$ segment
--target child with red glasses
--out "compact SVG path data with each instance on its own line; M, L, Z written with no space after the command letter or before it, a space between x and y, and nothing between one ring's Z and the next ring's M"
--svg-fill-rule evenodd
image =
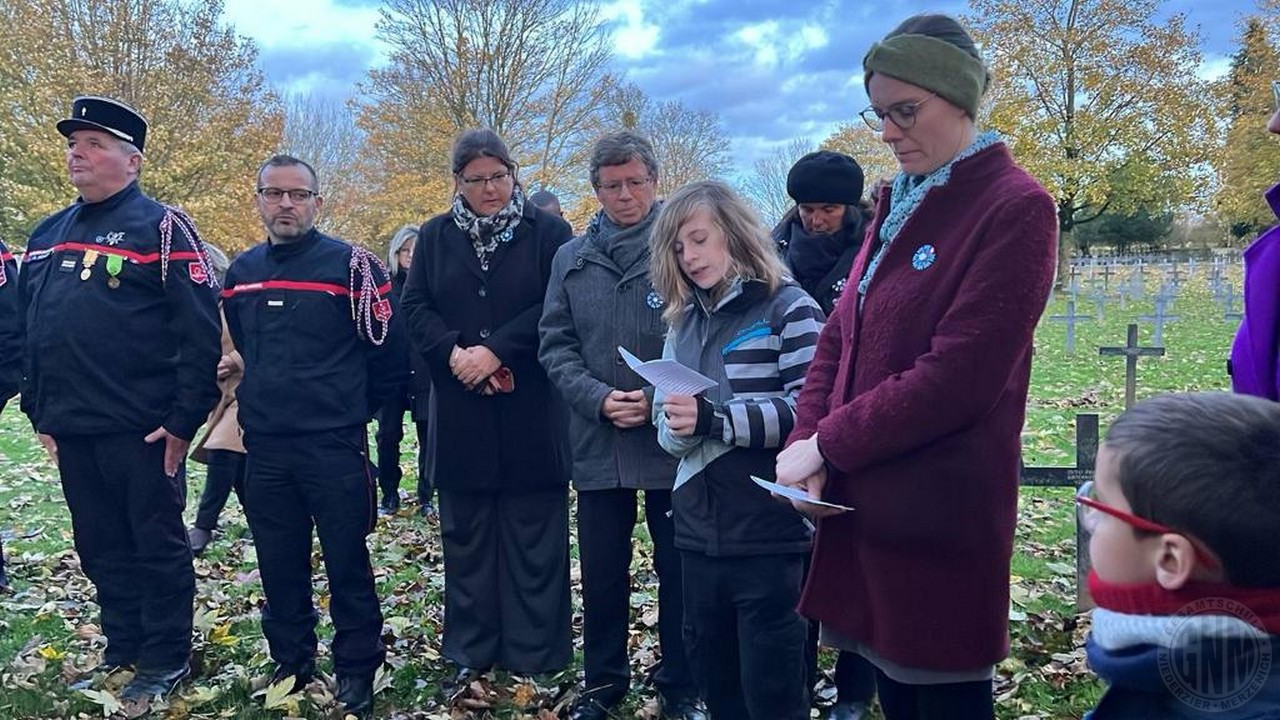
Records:
M1163 719L1272 720L1280 717L1280 672L1273 661L1280 652L1280 404L1255 397L1217 393L1166 395L1139 403L1113 423L1097 458L1096 481L1081 488L1078 500L1092 564L1088 586L1097 605L1086 647L1090 667L1111 686L1087 719Z

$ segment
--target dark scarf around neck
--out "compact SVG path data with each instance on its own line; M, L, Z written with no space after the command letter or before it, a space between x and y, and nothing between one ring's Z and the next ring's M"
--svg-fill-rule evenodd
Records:
M661 203L655 203L647 215L635 225L620 228L600 209L590 222L587 231L595 248L609 257L624 272L630 270L637 262L646 261L648 257L650 229L659 212Z
M863 239L864 222L860 207L851 204L846 208L841 228L834 233L810 234L804 230L798 211L788 215L789 220L780 237L780 244L784 245L785 258L797 281L811 296L817 297L826 289L817 286L829 274L848 248L860 246Z

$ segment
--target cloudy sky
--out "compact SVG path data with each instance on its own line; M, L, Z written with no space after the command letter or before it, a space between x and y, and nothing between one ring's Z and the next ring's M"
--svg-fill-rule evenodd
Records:
M783 0L617 0L602 4L602 12L611 25L615 47L615 69L658 100L678 99L690 107L717 111L732 142L735 165L742 170L772 148L801 137L817 143L867 105L858 68L864 49L904 18L923 10L963 14L965 2L906 0L847 1ZM309 91L346 98L368 68L383 62L383 52L375 36L379 2L375 0L309 0L303 13L295 3L265 3L260 0L226 0L225 19L260 45L262 65L269 81L282 91ZM1166 0L1163 13L1182 12L1202 36L1206 75L1224 71L1241 16L1256 9L1254 0Z

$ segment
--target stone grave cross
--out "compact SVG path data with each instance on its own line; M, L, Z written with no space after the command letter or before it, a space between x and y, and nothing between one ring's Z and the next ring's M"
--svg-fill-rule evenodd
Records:
M1236 303L1239 297L1236 293L1234 284L1230 283L1225 283L1221 295L1221 299L1224 309L1224 320L1238 320L1242 318L1242 313L1236 310Z
M1065 349L1067 353L1074 353L1076 336L1075 331L1076 323L1081 320L1091 320L1094 316L1086 315L1079 315L1076 311L1076 301L1073 297L1067 301L1067 310L1065 315L1054 315L1050 316L1050 321L1058 321L1065 322L1066 326L1066 330Z
M1103 347L1099 348L1101 356L1121 356L1126 357L1125 409L1129 409L1134 404L1135 398L1137 362L1140 357L1147 356L1163 356L1166 348L1160 347L1142 347L1138 345L1138 325L1132 323L1128 325L1126 347Z
M1109 263L1101 265L1101 273L1103 280L1103 290L1109 290L1109 283L1110 279L1114 273L1114 268L1112 264Z
M1088 413L1076 415L1076 457L1074 467L1030 467L1022 465L1019 485L1035 487L1069 487L1074 489L1093 479L1097 452L1099 445L1099 418L1097 414ZM1087 587L1087 578L1089 570L1088 536L1077 522L1076 540L1077 610L1085 610L1094 606Z
M1168 296L1162 293L1155 296L1155 302L1154 313L1151 315L1145 315L1138 318L1141 322L1149 322L1154 324L1153 344L1163 348L1163 333L1165 322L1174 321L1180 318L1176 315L1170 315L1167 311Z

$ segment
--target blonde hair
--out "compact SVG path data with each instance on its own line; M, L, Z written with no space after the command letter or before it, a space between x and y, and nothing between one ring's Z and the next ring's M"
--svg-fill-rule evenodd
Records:
M672 327L679 323L694 291L694 285L681 270L675 248L681 226L699 209L707 209L712 222L724 232L731 265L722 286L713 292L713 297L736 278L757 280L767 283L771 295L783 284L787 274L774 246L753 210L723 182L706 180L690 183L680 188L665 201L650 233L650 278L655 289L667 304L662 316Z

